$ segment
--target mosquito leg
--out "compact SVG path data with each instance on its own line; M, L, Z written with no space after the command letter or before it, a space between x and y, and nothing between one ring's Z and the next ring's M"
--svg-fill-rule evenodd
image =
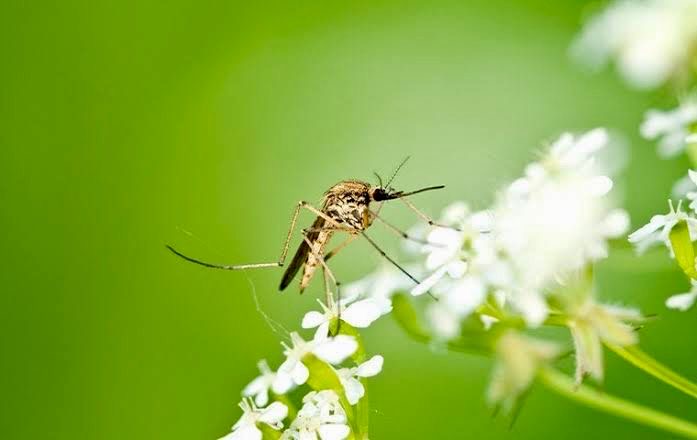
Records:
M370 245L374 247L380 254L383 257L409 278L416 284L420 284L420 281L413 276L401 266L394 260L390 257L378 246L376 242L371 239L365 232L361 232L361 235L368 241ZM430 292L426 292L434 299L437 300Z
M403 231L398 228L385 220L376 213L371 211L373 218L377 220L387 227L390 230L402 238L421 244L434 246L438 246L438 245L416 237L414 237Z
M249 269L264 268L279 267L283 264L279 262L269 263L259 263L235 265L229 265L210 263L199 260L185 255L176 250L172 246L166 245L166 248L176 255L183 259L187 261L207 267L211 268L227 270L238 270Z
M331 301L333 300L329 284L329 279L326 270L322 266L322 271L324 284L325 292L325 299L327 306L331 308L332 306Z
M303 201L299 201L299 205L304 208L318 216L322 218L330 225L332 230L336 230L350 232L352 231L355 232L355 229L341 224L336 220L327 215L327 214L316 208L307 202Z
M457 231L461 231L461 229L455 227L442 224L435 222L427 215L420 210L410 201L405 197L398 198L401 200L418 216L430 225L439 227L443 228L452 229Z
M354 234L350 234L346 239L346 240L327 253L324 257L325 262L337 254L358 237L358 235Z
M306 244L310 247L310 251L312 255L316 258L326 272L327 276L329 277L336 287L340 286L340 283L338 282L330 268L327 265L323 256L314 248L313 244L305 234L303 238Z
M171 252L187 261L207 267L211 268L227 270L237 270L250 269L265 268L280 267L284 264L287 254L291 237L296 225L298 216L301 208L305 206L306 202L299 202L296 206L293 213L289 229L278 261L270 263L260 263L233 265L217 264L207 262L190 257L181 253L171 246L166 244L166 246Z

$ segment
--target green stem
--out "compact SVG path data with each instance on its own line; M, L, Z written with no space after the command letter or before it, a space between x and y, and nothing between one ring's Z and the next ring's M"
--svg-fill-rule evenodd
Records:
M634 403L606 394L584 385L577 386L573 380L565 375L551 368L542 368L538 374L540 381L551 390L565 397L590 407L649 426L688 438L697 439L697 425L675 417Z
M622 347L607 343L607 347L621 357L633 365L669 385L697 399L697 385L667 367L645 353L637 346L632 346Z
M369 393L367 379L361 379L365 392L363 396L355 406L345 406L345 411L354 413L355 427L353 438L360 440L368 439L369 425ZM352 358L356 365L360 364L365 361L367 357L365 347L360 332L349 324L341 320L340 324L337 322L339 333L351 336L356 340L358 347Z

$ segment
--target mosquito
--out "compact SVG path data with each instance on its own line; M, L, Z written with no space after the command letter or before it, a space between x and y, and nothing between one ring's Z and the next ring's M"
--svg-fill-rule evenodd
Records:
M344 180L334 185L325 192L319 209L305 201L299 201L294 210L287 235L278 261L274 262L232 265L210 263L187 256L168 245L166 247L173 253L187 261L210 268L226 270L237 270L284 267L291 239L301 210L305 209L317 216L310 227L302 230L302 241L284 273L279 286L280 291L287 289L302 267L299 289L301 293L308 287L318 268L322 268L328 305L334 303L328 280L333 283L338 293L340 284L326 263L358 237L362 237L383 257L418 285L418 280L384 252L376 242L366 234L366 230L377 220L402 238L422 243L426 242L408 234L383 219L379 214L383 201L400 200L419 217L432 226L451 227L436 223L427 215L418 209L407 197L428 191L443 189L444 185L431 186L407 192L394 190L390 185L401 168L406 162L408 158L399 165L385 186L376 172L379 184L375 186L361 180ZM330 251L326 252L330 239L338 232L344 232L348 235L346 239ZM378 205L376 209L372 209L372 203Z

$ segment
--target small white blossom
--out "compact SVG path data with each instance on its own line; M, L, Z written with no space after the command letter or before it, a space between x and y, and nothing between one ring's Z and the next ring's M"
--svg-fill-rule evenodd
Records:
M263 407L267 405L269 398L269 391L276 380L277 375L270 369L266 360L262 360L257 364L261 374L253 380L243 389L242 394L245 397L254 396L254 402L259 407ZM286 384L280 386L280 388L286 388ZM291 385L287 385L289 389Z
M348 302L359 298L370 299L376 303L380 308L381 315L384 315L392 311L391 296L398 291L407 291L413 287L414 282L403 273L399 271L393 266L384 264L377 271L361 279L341 287L342 295L345 295ZM417 277L422 274L417 267L408 265L404 268L411 274Z
M669 111L649 110L646 115L645 120L641 126L641 133L644 138L652 140L660 138L658 145L658 154L663 158L667 158L672 157L682 152L690 141L689 137L694 128L697 123L697 99L693 98L686 101L676 109Z
M697 41L697 0L620 0L613 3L589 21L571 48L572 55L580 61L593 68L600 69L613 57L621 75L633 86L644 89L657 87L666 81L681 74L689 68Z
M332 390L323 390L318 392L310 392L303 399L303 406L290 426L281 436L281 440L343 440L349 436L350 430L345 412L340 403L338 395Z
M692 170L688 170L688 177L692 184L692 190L686 193L686 197L690 202L689 207L693 212L697 213L697 172Z
M535 377L539 368L555 358L559 353L559 349L556 344L532 338L513 331L508 331L498 339L495 349L497 361L487 395L489 403L493 405L502 405L505 412L513 409L518 398L528 389Z
M378 301L371 298L367 298L353 302L349 299L334 303L328 306L318 300L323 312L311 311L305 314L302 321L302 328L313 328L324 325L328 327L331 321L340 317L345 322L356 328L366 328L382 315L383 306Z
M687 223L690 231L690 235L694 241L696 236L694 232L697 225L697 220L687 215L681 208L681 201L678 205L676 210L673 206L672 201L669 200L669 213L662 215L654 215L648 223L629 235L628 240L636 246L638 252L641 253L657 243L663 243L672 251L669 235L674 226L684 219Z
M282 429L283 425L282 421L288 416L288 408L283 404L279 402L274 402L266 408L258 408L250 401L243 400L239 405L243 411L243 415L235 424L232 428L233 431L219 440L262 440L262 432L257 425L257 423L264 423L276 430Z
M666 300L666 305L668 308L675 309L682 311L685 311L692 307L697 299L697 282L691 279L691 289L689 292L677 294L670 297Z
M494 232L497 242L509 262L515 281L502 288L508 294L511 304L522 313L529 325L539 325L547 315L545 293L560 277L584 267L587 263L607 257L607 240L623 235L629 224L628 216L624 211L612 209L608 194L613 185L612 179L600 173L595 160L596 154L607 146L608 137L604 130L596 129L579 136L564 134L552 146L549 153L540 160L528 166L524 177L517 180L501 195L494 208L495 227Z
M586 301L568 311L569 316L568 324L574 343L576 359L576 382L580 384L585 376L589 375L601 382L604 376L603 341L609 343L620 346L628 346L638 343L638 338L630 323L639 322L643 319L639 311L635 309L622 307L599 304L589 296Z
M334 337L328 337L327 326L322 325L318 329L312 341L306 341L296 332L291 332L291 346L283 344L286 359L279 368L274 382L272 386L274 391L279 394L285 393L294 385L303 385L309 377L309 371L302 361L306 355L313 354L322 360L334 365L341 363L356 351L358 345L353 337L346 335L338 335Z
M472 253L469 249L475 245L481 237L489 233L492 227L492 218L490 213L485 211L472 213L464 203L456 203L444 209L443 223L456 227L457 229L446 227L436 227L427 236L427 244L422 247L422 252L427 254L425 264L426 270L432 273L411 290L411 294L415 296L421 295L429 291L447 275L452 279L462 278L468 270L468 260Z
M373 377L381 372L384 360L382 356L376 355L367 361L353 368L344 368L337 370L337 374L345 391L346 397L350 404L354 405L362 398L365 393L364 385L360 382L361 378Z

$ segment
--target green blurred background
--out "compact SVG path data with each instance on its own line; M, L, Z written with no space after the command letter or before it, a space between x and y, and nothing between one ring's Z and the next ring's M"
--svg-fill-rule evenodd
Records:
M630 165L618 182L636 226L664 207L670 186L688 167L684 160L658 161L652 145L637 138L637 127L647 106L673 104L668 93L640 94L628 90L612 72L590 77L568 62L567 47L590 6L581 2L509 1L290 3L210 1L22 2L7 0L0 9L0 172L2 357L0 363L2 439L216 439L238 418L239 391L257 372L255 363L264 356L276 367L281 358L278 340L255 310L253 286L266 313L294 329L321 292L318 282L301 298L294 289L282 295L275 291L281 272L219 273L184 263L164 251L168 241L197 256L224 262L252 262L276 258L296 200L317 201L328 186L343 178L372 179L373 169L387 175L408 154L413 158L395 183L405 189L445 183L447 190L419 197L419 204L432 213L456 198L484 208L500 185L516 176L539 149L562 131L606 125L627 134L632 144ZM436 352L407 339L387 316L365 332L369 350L387 358L383 374L371 381L372 438L567 438L670 438L664 434L582 408L536 387L512 431L503 418L492 418L483 397L492 365L486 359ZM662 300L687 284L662 251L637 260L622 244L617 254L600 268L600 283L604 298L636 305L660 317L642 333L642 345L660 359L695 379L695 314L666 311ZM609 356L606 389L688 418L697 415L696 403ZM335 260L336 273L345 281L361 276L380 261L368 246L358 242ZM393 222L407 227L417 219L397 205L383 211ZM397 244L388 231L375 231L372 236L392 250Z

